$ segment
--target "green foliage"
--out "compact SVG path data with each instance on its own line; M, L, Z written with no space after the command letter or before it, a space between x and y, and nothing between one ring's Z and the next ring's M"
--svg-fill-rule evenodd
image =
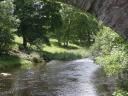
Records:
M39 50L33 46L32 49L33 50L39 52L37 53L41 53L40 54L44 59L49 61L52 60L73 60L87 57L89 55L89 51L85 48L83 48L74 44L69 43L69 46L67 47L58 46L57 41L58 40L52 39L49 41L51 42L51 46L46 46L48 45L42 46L44 47L40 50Z
M14 39L12 34L11 34L7 31L4 30L0 30L0 52L7 52L10 48L10 46L13 40Z
M18 32L18 35L23 37L23 43L24 47L27 47L27 42L29 42L31 44L35 44L35 42L39 42L39 41L44 43L49 44L49 39L47 35L48 30L51 30L59 26L61 22L61 18L59 14L59 11L61 7L60 8L60 4L53 1L42 0L41 2L41 0L35 1L37 0L33 0L30 2L27 0L20 0L20 3L19 0L15 0L16 8L15 13L17 14L21 21L20 25L17 32ZM58 19L58 23L57 21Z
M101 64L103 67L107 75L112 75L117 74L123 71L127 66L128 62L127 57L128 57L127 53L127 49L126 45L127 45L123 39L116 33L109 28L107 27L103 27L99 33L98 32L97 36L95 40L95 43L92 48L93 52L92 53L96 58L97 63Z
M94 37L98 31L99 30L99 26L97 21L93 16L88 13L84 13L77 9L72 6L67 5L62 3L61 6L62 4L62 10L61 8L60 13L62 17L62 26L57 29L53 34L53 36L57 39L58 39L59 46L60 45L64 44L62 45L67 46L68 46L69 43L74 43L85 46L90 46L94 41Z
M79 43L84 46L89 46L93 43L94 43L96 33L99 31L99 26L97 20L91 15L87 13L86 14L81 12L77 12L75 18L76 16L76 20L74 21L74 25L72 29L73 33L76 33L76 38L75 36L74 41ZM76 22L78 23L75 23Z
M0 56L0 70L3 71L7 71L8 69L8 71L14 68L19 67L24 64L24 65L29 63L29 62L20 58L16 56L7 55L4 55Z
M104 70L107 74L108 75L112 75L121 73L126 66L128 62L126 55L126 54L120 51L115 51L109 55L101 56L97 57L96 60L98 64L101 64L104 69Z
M5 1L1 1L0 4L0 50L1 52L9 50L9 48L14 38L13 39L13 34L16 29L17 23L18 23L18 19L16 19L16 18L13 14L14 6L12 1L11 0L7 0Z
M46 61L55 60L65 60L63 61L68 60L72 60L81 59L83 57L79 54L76 54L67 52L63 52L59 53L60 52L54 53L45 52L44 50L43 55L43 56Z
M115 75L119 77L120 78L116 78L118 82L116 83L118 83L117 87L120 87L118 88L122 90L119 90L112 95L115 96L128 96L128 92L127 94L128 89L127 85L128 83L127 76L124 75L127 74L128 74L128 58L127 60L128 56L128 48L127 50L128 46L127 41L126 41L116 33L114 31L107 27L102 26L102 28L100 32L99 31L96 37L95 42L92 47L92 55L96 57L95 58L96 62L102 66L106 74L106 75L110 76L114 76Z
M122 45L124 42L123 38L122 38L116 33L109 28L107 27L103 27L102 29L102 26L99 33L98 31L96 38L95 39L95 43L92 48L93 52L93 55L107 55L111 53L112 51L117 50L123 48Z
M128 96L128 92L121 90L116 90L118 91L114 92L113 96Z

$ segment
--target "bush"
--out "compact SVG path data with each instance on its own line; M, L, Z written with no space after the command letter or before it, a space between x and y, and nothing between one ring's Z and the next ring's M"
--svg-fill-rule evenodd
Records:
M10 49L10 46L14 38L12 34L4 30L1 30L0 28L0 52L6 51Z
M116 90L118 91L114 92L113 96L128 96L128 92L121 90Z
M93 56L97 57L95 58L97 63L102 65L107 75L112 75L117 74L123 71L124 68L127 67L128 62L127 57L128 57L127 52L127 48L128 44L126 44L126 43L119 35L109 28L107 27L103 27L99 33L97 35L94 45L92 47L92 52Z
M21 66L21 59L20 58L16 56L8 55L7 54L5 55L6 54L0 56L0 70L3 71L7 71L17 67Z
M13 36L13 32L15 32L18 25L19 21L16 17L13 12L15 8L14 3L13 5L13 0L2 0L4 1L0 1L0 50L1 52L5 51L6 52L10 47L10 43L11 45L13 38L14 40Z
M118 83L117 87L123 90L120 90L114 93L113 96L128 96L128 91L127 93L128 89L127 85L128 83L128 78L124 75L127 74L128 74L128 45L126 41L122 38L115 32L109 28L107 27L103 27L99 33L98 33L96 37L95 42L92 47L92 54L95 58L96 62L102 66L104 70L106 75L111 76L117 76L120 78L116 78L118 82L119 81L121 81L116 83Z
M108 55L102 56L100 56L96 58L96 62L101 65L102 65L103 68L107 75L109 75L109 76L121 73L123 70L124 68L125 70L125 66L126 67L128 62L127 58L126 53L125 53L121 51L116 51L118 50L115 51Z
M64 52L59 53L55 52L57 53L53 53L45 52L44 50L42 58L43 56L44 60L48 61L53 60L64 60L68 61L77 59L81 59L83 57L79 54L72 53Z
M99 56L111 54L111 53L113 50L121 48L122 50L123 46L122 45L124 42L123 38L122 38L115 32L109 28L107 27L103 27L100 31L99 33L98 31L96 38L95 37L95 42L92 47L92 54L95 56Z

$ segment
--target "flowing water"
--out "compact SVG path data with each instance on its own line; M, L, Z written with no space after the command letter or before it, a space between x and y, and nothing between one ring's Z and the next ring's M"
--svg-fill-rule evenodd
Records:
M93 61L87 58L88 59L83 59L66 62L58 61L52 61L49 63L44 65L44 64L34 67L30 69L20 69L16 71L11 73L13 75L2 76L1 74L0 79L0 96L99 96L97 93L97 91L94 85L95 85L93 81L94 81L95 72L99 67L99 66L93 63Z

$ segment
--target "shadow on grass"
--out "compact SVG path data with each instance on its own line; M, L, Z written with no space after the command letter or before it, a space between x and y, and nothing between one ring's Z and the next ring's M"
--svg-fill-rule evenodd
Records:
M80 49L78 47L74 46L62 46L62 48L69 49L67 50L74 49Z
M43 51L41 56L45 59L44 60L48 61L53 60L68 60L66 61L70 60L73 60L82 58L82 56L77 54L65 52L61 53L52 53L44 51Z
M61 45L62 46L58 45L58 42L53 42L51 43L55 46L61 47L59 48L70 49L68 50L73 49L80 49L76 46L72 46L72 45L67 46Z
M56 53L52 52L54 53L46 51L45 51L38 49L39 50L31 48L30 50L29 48L29 53L36 52L46 61L56 60L60 60L67 61L79 59L83 58L83 56L81 54L69 51L65 52L67 51L63 52L54 52ZM78 47L72 46L68 46L70 47L66 47L64 48L71 49L78 49ZM55 41L54 43L56 43Z
M17 56L7 54L3 54L1 55L0 56L0 71L10 71L15 68L18 67L22 66L21 65L21 59Z

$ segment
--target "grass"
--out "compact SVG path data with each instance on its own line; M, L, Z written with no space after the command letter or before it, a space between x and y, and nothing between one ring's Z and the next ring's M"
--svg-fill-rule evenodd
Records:
M48 61L53 60L66 60L64 61L79 59L87 57L91 54L88 53L90 53L88 49L86 48L84 48L75 44L71 44L70 42L68 47L58 46L57 40L55 39L50 39L51 45L52 46L42 45L42 46L40 50L34 46L30 46L32 47L30 48L32 52L34 51L40 54L42 58L43 56L44 60Z
M32 62L26 59L22 58L21 58L17 55L4 54L0 54L0 71L10 71L17 68L18 67L27 68L32 66ZM12 50L15 50L16 52L20 51L18 49L20 48L18 48L21 43L22 45L22 41L23 42L21 37L15 36L15 39L13 44L12 45Z
M67 47L61 47L57 45L57 40L53 39L49 40L51 41L51 46L49 46L45 45L43 49L43 57L46 59L50 60L54 59L61 60L72 60L77 59L84 58L89 56L89 50L86 48L81 47L74 44L69 44L69 46Z
M62 47L58 46L57 41L56 39L51 39L50 42L51 42L51 46L49 46L45 45L43 49L43 51L47 51L51 53L53 53L60 52L58 53L62 52L66 52L70 50L76 49L80 49L80 46L78 46L74 44L69 44L69 46L67 47Z
M12 69L22 66L26 67L27 66L30 64L30 61L17 57L19 56L6 55L8 54L4 55L1 55L0 58L0 71L10 71Z
M30 48L30 53L35 52L37 53L47 61L54 60L71 60L83 58L88 56L89 54L89 50L88 52L87 48L83 48L74 44L69 44L69 46L67 47L61 47L57 45L57 41L58 40L54 39L49 40L51 41L51 46L43 45L41 46L44 46L40 49L42 50L39 50L35 47ZM0 58L0 69L1 71L13 69L19 67L24 67L22 68L26 67L25 68L31 67L32 63L31 61L24 58L20 58L22 57L18 56L18 53L15 54L17 55L1 55ZM18 47L18 46L22 44L22 38L15 36L14 44L12 45L12 49L15 50L17 51L15 52L19 52Z

